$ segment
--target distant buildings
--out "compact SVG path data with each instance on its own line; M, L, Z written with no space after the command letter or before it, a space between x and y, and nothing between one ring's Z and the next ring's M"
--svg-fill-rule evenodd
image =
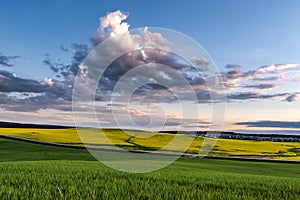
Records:
M300 142L300 136L294 135L289 135L269 134L246 134L231 132L222 132L208 131L210 132L203 131L199 131L195 134L198 136L203 137L214 138L233 139L247 140L264 141L283 142Z

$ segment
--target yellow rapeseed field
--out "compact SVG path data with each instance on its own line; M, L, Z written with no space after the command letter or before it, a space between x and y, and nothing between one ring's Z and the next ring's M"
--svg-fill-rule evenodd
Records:
M192 136L184 135L178 135L166 133L149 133L141 131L134 131L130 130L123 132L122 130L114 129L97 129L87 128L79 129L79 135L76 128L62 129L52 129L8 128L0 128L0 135L4 135L13 136L42 141L59 143L76 145L93 144L105 146L109 146L112 144L129 149L154 150L160 149L164 147L164 150L176 151L183 147L174 145L166 146L172 141L182 141L193 142L186 151L187 153L198 154L203 143L204 139L200 137L193 138ZM211 139L216 141L215 145L208 155L213 156L231 156L253 158L263 158L289 160L300 160L300 143L292 142L282 142L260 141L225 139Z

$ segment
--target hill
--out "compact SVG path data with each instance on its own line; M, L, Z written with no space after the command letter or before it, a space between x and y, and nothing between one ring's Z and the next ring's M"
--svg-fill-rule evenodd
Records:
M190 159L182 158L165 168L158 171L144 174L134 174L115 171L94 160L84 149L68 149L60 147L54 147L0 138L0 188L0 199L120 199L124 200L129 199L205 199L209 200L220 199L236 200L241 199L299 199L300 185L300 164L254 162L242 161L199 159Z

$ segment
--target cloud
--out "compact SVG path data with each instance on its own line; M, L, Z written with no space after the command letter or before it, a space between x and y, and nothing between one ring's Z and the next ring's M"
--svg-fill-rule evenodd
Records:
M242 66L241 65L233 64L228 64L224 67L227 69L232 69L236 70L242 68Z
M9 56L3 55L0 51L0 65L7 67L10 67L14 65L9 63L11 62L9 61L16 59L16 58L20 58L20 56Z
M62 51L67 52L70 50L62 45L59 46L59 47Z
M177 98L165 88L155 83L164 82L178 89L182 83L175 78L167 75L169 74L157 69L156 65L159 64L170 66L185 78L195 91L199 103L211 103L212 94L215 98L221 95L214 91L209 92L208 83L218 86L222 82L228 92L227 97L229 101L240 101L270 99L281 97L287 97L290 93L284 93L264 94L260 92L253 92L253 89L258 90L271 90L279 86L273 81L283 80L285 72L290 69L297 67L297 64L274 64L261 66L253 70L242 71L242 66L235 64L229 64L224 67L230 71L221 72L220 77L216 76L204 79L194 67L187 63L178 56L163 50L151 49L145 49L143 50L136 50L122 56L116 60L107 68L99 82L99 86L96 93L96 100L103 101L108 100L117 82L128 72L136 66L140 65L153 63L147 72L147 74L139 73L134 77L132 83L137 85L144 82L153 82L139 88L134 95L135 100L151 102L172 102L177 101ZM96 33L91 39L93 45L98 44L106 38L115 36L120 33L128 32L130 25L124 21L128 18L128 13L124 13L120 11L109 13L104 17L100 18L100 25ZM134 46L141 47L145 44L155 47L164 47L165 50L171 44L161 34L152 32L146 27L140 31L142 36L129 34ZM209 62L204 58L192 57L191 62L203 71L208 70ZM126 42L119 40L112 44L114 50L126 46ZM83 76L93 76L93 69L86 67ZM74 75L78 72L78 67L72 70ZM84 59L72 59L81 61ZM131 83L123 85L129 86ZM190 97L187 94L186 99Z
M73 55L69 64L64 64L60 59L57 61L53 61L53 59L51 59L50 54L46 54L46 58L42 61L44 65L48 66L53 72L57 74L57 78L63 77L66 79L70 78L70 76L74 77L78 74L80 64L82 63L87 56L90 51L89 45L77 43L73 43L72 46L71 50L73 51Z
M225 72L223 72L222 75L225 82L229 82L234 81L238 82L247 80L250 81L271 81L278 80L282 78L284 78L285 72L286 70L298 67L300 65L296 64L273 64L271 65L267 65L259 67L254 70L251 70L244 72L239 69L232 67L227 65L227 68L230 69L234 68L235 69Z
M135 35L133 36L138 38L137 41L140 42L140 41L144 42L148 49L149 48L164 49L168 48L171 44L168 40L161 35L161 33L151 32L148 27L145 27L142 33L143 39L140 38ZM138 45L141 46L143 45Z
M263 94L259 92L253 92L253 89L260 91L263 90L272 90L279 87L280 83L286 81L290 81L289 74L296 70L299 65L297 64L272 64L258 67L254 70L242 71L241 69L242 67L238 65L227 65L226 67L229 71L222 72L221 75L225 87L228 93L227 98L230 100L250 100L257 99L255 100L264 99L270 99L278 97L285 97L293 94L288 93L280 94ZM290 98L286 97L285 101L292 102L296 99L296 94Z
M124 48L128 49L127 45L129 44L135 47L140 48L145 46L154 48L135 50L123 55L110 64L102 76L99 82L99 86L96 92L96 100L103 101L110 99L113 90L118 81L128 72L138 66L147 65L144 72L137 73L132 77L134 81L124 85L128 86L133 84L136 85L147 82L152 84L147 84L137 90L135 94L136 100L147 100L147 102L157 102L161 101L168 102L173 102L177 100L168 90L157 83L167 83L172 89L177 88L182 88L182 82L175 76L182 75L193 88L200 90L207 90L207 86L204 79L201 75L198 70L207 71L209 62L205 57L200 58L194 57L190 61L198 67L196 68L188 63L179 56L168 51L171 43L159 33L152 32L146 27L139 30L139 33L134 34L128 32L130 25L124 21L128 18L128 13L124 13L118 10L100 18L100 25L97 31L91 39L92 45L95 46L107 38L116 36L121 33L128 33L127 35L114 38L110 43L107 50L102 52L108 52L108 58L113 53ZM101 56L95 56L95 61L89 59L90 66L85 66L81 65L84 72L80 75L93 79L94 71L99 70L99 60L105 61L106 57L101 54ZM169 71L165 71L158 68L159 64L165 65L175 69L172 73ZM206 98L209 95L205 94ZM201 102L203 101L201 97Z
M64 63L59 59L54 61L48 53L42 63L51 69L57 77L47 77L41 81L19 78L12 73L5 71L0 71L0 92L36 93L37 95L25 97L23 99L13 98L10 96L4 97L14 103L4 106L7 110L25 110L21 105L27 106L28 110L34 110L50 108L67 111L71 111L71 104L74 80L77 74L90 78L91 83L98 84L95 96L96 101L106 101L110 100L114 88L124 75L133 70L136 66L145 65L147 70L139 72L123 86L128 87L146 82L149 83L137 88L132 97L133 101L149 103L166 102L166 103L179 101L172 90L177 91L183 100L189 101L191 96L183 86L184 82L177 78L179 75L185 78L194 90L197 99L197 103L211 103L211 97L217 97L221 94L214 90L211 91L207 83L211 83L216 86L223 82L228 93L227 97L228 101L240 101L270 99L284 97L285 101L292 102L296 100L297 95L288 93L276 93L270 94L257 91L253 93L253 89L258 90L271 90L278 86L274 81L283 80L287 71L295 68L299 65L293 64L283 64L267 65L259 67L253 70L244 71L242 66L235 64L231 64L224 66L228 71L221 72L220 75L216 75L212 77L202 77L198 70L199 68L203 72L209 69L210 62L205 57L192 57L189 63L177 55L168 51L172 44L159 33L152 32L146 27L140 30L139 34L129 34L129 39L135 47L149 46L163 49L139 49L123 55L110 64L99 81L98 83L93 81L94 75L93 70L98 70L86 66L82 64L92 48L107 38L116 36L121 33L128 33L130 26L126 21L128 14L118 10L100 18L100 24L95 34L90 38L91 44L85 44L73 43L70 50L61 45L58 47L63 51L70 52L72 55L70 63ZM109 48L118 49L127 48L128 41L121 39L113 41L106 52L110 53ZM163 70L159 68L159 64L170 66L172 71ZM12 65L8 62L16 57L9 57L5 56L6 60L2 58L8 66ZM97 68L99 60L106 58L100 58L93 60ZM171 87L169 89L157 83L162 82ZM2 54L0 54L0 65L1 59Z
M246 125L248 127L257 127L274 128L293 128L297 129L300 128L300 122L298 121L274 121L263 120L259 121L256 121L252 122L246 121L248 122L240 122L233 124L236 125Z
M52 86L53 84L53 80L51 78L47 77L46 78L45 76L44 81L47 85Z
M298 97L298 94L296 93L294 94L293 94L287 97L284 101L290 102L294 102L297 101Z
M42 83L38 81L31 79L25 79L17 77L16 76L14 73L11 73L7 71L1 70L0 73L0 92L26 92L39 93L44 92L48 89L49 89L48 85Z
M72 46L72 47L75 51L72 58L71 65L66 66L66 69L68 69L74 74L72 75L77 75L79 68L80 65L87 56L90 51L90 49L87 44L73 43Z
M208 71L209 69L209 64L210 64L206 58L202 58L192 57L191 62L200 68L197 68L201 71Z
M90 39L94 47L95 46L96 46L101 42L107 38L112 37L118 34L123 33L128 31L130 26L128 23L122 21L127 20L128 14L125 13L118 10L117 11L109 13L104 17L100 17L100 25L96 33Z
M243 86L244 88L257 89L261 90L266 89L272 89L277 87L277 85L275 84L267 84L261 83L263 84L251 85L247 85Z
M236 93L232 93L227 95L226 98L229 100L246 100L263 99L271 99L279 97L284 97L290 94L286 93L282 93L270 94L262 94L258 92L238 92Z
M123 21L128 18L128 14L124 13L119 10L111 13L108 13L105 17L101 17L100 20L101 24L100 25L100 30L99 30L101 34L106 34L110 37L117 35L126 31L128 31L130 25L124 22Z
M73 85L74 79L78 72L83 70L81 63L84 61L90 50L90 45L74 43L70 50L61 45L60 49L64 51L72 51L73 55L70 63L65 64L59 59L55 62L48 53L42 63L51 69L56 74L56 78L47 77L40 81L29 79L24 79L16 77L11 73L2 71L0 82L0 91L4 92L35 93L41 93L38 95L20 99L15 98L15 102L5 106L5 109L17 111L33 110L49 108L55 108L61 110L68 110L68 106L72 99ZM136 79L136 83L149 79L154 84L148 84L139 89L136 94L141 98L147 98L155 102L160 102L164 100L173 101L177 99L167 90L154 82L162 80L168 82L171 87L180 86L180 83L161 70L157 70L156 63L164 64L173 67L175 76L177 71L183 73L186 78L190 81L192 85L203 84L203 81L193 75L195 69L190 65L186 63L176 55L162 50L138 50L129 53L114 61L104 73L96 92L96 100L101 101L105 101L109 99L115 85L123 75L135 67L142 64L148 64L153 63L150 70L151 74L140 74ZM128 31L129 25L122 21L127 18L128 14L122 13L120 10L112 13L108 13L105 17L100 18L100 25L95 36L92 41L92 45L98 43L106 38L115 36L117 34ZM169 43L160 33L151 33L147 27L140 31L143 36L143 40L148 46L159 47L168 47ZM137 35L131 35L137 46L143 45L139 39ZM93 73L86 70L84 76L93 75ZM118 47L123 43L118 41L114 44ZM28 107L26 109L18 104ZM65 106L59 106L60 104Z
M50 68L53 72L57 73L59 70L60 63L53 63L52 59L51 59L49 54L46 54L46 58L42 61L42 63Z
M51 108L57 110L70 111L72 110L72 106L71 102L72 98L72 86L73 82L69 79L66 79L62 81L54 80L48 77L41 81L39 81L32 79L28 79L17 77L16 74L7 71L1 70L0 73L0 98L1 96L0 107L3 109L11 111L28 112L34 112L43 109Z
M276 65L272 64L270 65L266 65L258 68L257 71L259 72L274 71L278 71L282 70L289 69L293 68L298 67L298 64L274 64Z

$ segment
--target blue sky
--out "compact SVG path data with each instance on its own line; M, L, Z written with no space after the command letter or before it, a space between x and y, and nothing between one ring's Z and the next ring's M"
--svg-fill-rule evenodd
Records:
M130 28L149 27L160 27L172 29L183 33L200 43L208 52L221 71L229 71L224 67L229 64L241 65L244 72L255 70L262 66L274 64L300 64L300 42L299 38L300 24L300 1L284 1L280 0L272 1L229 1L178 1L174 4L174 1L83 1L60 0L44 1L16 1L2 0L0 8L0 52L5 56L21 56L18 58L9 60L13 67L0 66L1 70L16 73L18 77L30 79L40 82L46 77L55 78L55 73L44 64L45 54L49 54L53 62L71 63L73 54L72 43L85 44L91 47L90 39L99 27L99 17L103 17L109 13L119 10L129 15L125 22L130 23ZM287 74L295 74L291 83L288 76L283 80L266 83L279 85L273 91L263 91L269 94L290 93L280 98L256 98L229 102L226 121L228 129L240 129L233 125L236 121L241 122L265 120L288 121L299 121L297 109L299 105L296 97L300 89L297 80L299 73L299 68L293 68ZM28 120L28 116L35 116L37 112L20 111L5 109L8 105L2 106L8 117L7 120L20 121ZM53 109L51 116L64 115L71 124L70 114L57 109ZM295 98L290 102L283 101L295 93ZM13 93L9 90L10 96L22 96L21 92ZM60 45L70 50L66 53L60 49ZM246 116L239 110L244 110L250 114ZM54 120L49 120L49 123L59 123ZM14 111L20 116L14 118ZM44 107L40 112L48 108ZM283 116L282 113L290 113ZM236 93L240 92L237 88ZM253 83L247 82L248 85ZM50 118L45 115L46 119Z
M45 53L56 53L60 44L67 46L74 42L88 42L89 37L98 26L98 18L114 10L120 10L130 13L129 20L132 28L148 26L163 27L173 29L183 33L193 38L205 47L220 67L230 63L237 63L250 67L254 67L268 63L289 62L299 62L299 56L300 44L298 37L300 29L299 14L298 10L300 6L298 1L245 1L241 2L233 1L195 1L174 3L170 1L164 1L165 3L158 1L145 2L135 1L109 2L101 1L91 1L87 3L83 1L35 1L1 1L0 22L2 26L0 34L3 51L10 53L28 54L26 57L41 56Z

